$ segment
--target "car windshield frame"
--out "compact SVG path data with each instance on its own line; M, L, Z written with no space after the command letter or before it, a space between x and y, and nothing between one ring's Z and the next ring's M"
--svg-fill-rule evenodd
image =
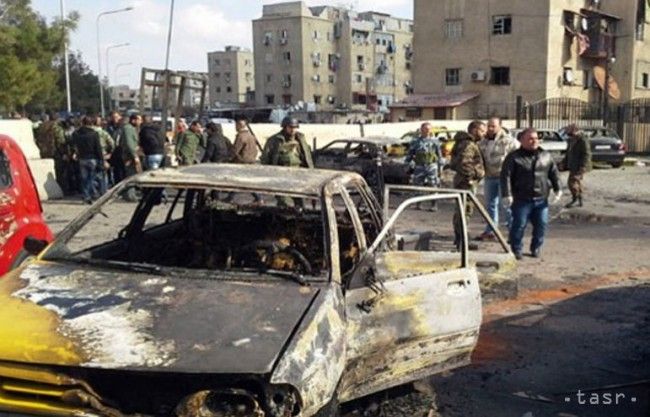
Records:
M229 275L232 280L233 275L250 276L256 274L263 278L285 277L300 283L328 281L332 279L331 268L332 262L330 245L328 235L329 223L327 201L322 195L314 196L291 192L266 191L266 196L273 198L285 197L292 199L304 198L319 202L313 204L313 209L292 207L283 208L278 205L234 205L227 210L234 211L237 215L241 212L261 214L266 210L291 214L295 212L297 216L318 217L318 228L322 230L322 267L316 270L313 275L270 268L247 268L242 267L224 268L192 268L185 266L167 265L145 262L127 262L117 259L84 256L123 239L127 228L137 226L139 220L141 229L136 232L145 234L154 229L168 225L173 210L176 204L187 204L179 201L182 194L184 199L191 190L207 193L213 191L227 193L233 191L242 195L251 195L251 190L239 190L207 184L201 185L191 184L140 183L135 180L119 185L99 199L97 203L84 211L65 227L39 256L38 260L58 262L70 262L110 268L112 263L115 268L161 275L180 276L188 275L197 276L207 276L213 279ZM154 207L146 201L151 194L144 195L129 212L129 218L124 228L109 239L75 252L70 252L67 244L97 216L106 216L102 209L113 203L117 203L131 186L152 192L160 190L170 196L169 214L163 223L148 228L146 221ZM184 209L182 220L186 214ZM311 267L315 264L310 260Z

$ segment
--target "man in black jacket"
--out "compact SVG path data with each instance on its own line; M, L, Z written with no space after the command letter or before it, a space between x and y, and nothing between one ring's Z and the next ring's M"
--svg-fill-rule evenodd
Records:
M206 123L207 141L206 150L201 161L202 163L209 162L227 163L232 161L234 157L233 146L229 139L223 134L223 130L221 125L213 122Z
M550 154L539 147L539 138L535 129L530 128L521 132L521 148L510 153L505 159L500 176L503 203L506 207L510 206L512 211L512 223L509 236L512 250L518 260L522 259L523 237L528 221L533 224L533 234L530 246L531 256L538 258L540 253L548 220L548 198L551 186L554 192L553 202L557 202L561 197L558 169Z
M98 190L95 189L95 184L99 182L99 176L103 174L103 154L99 136L93 127L94 118L85 115L82 120L82 126L73 134L72 139L75 157L79 162L83 201L87 204L91 204L94 196Z
M139 132L139 145L145 155L145 166L147 170L154 170L161 167L165 151L165 138L161 131L160 127L154 124L150 116L144 116L142 125Z

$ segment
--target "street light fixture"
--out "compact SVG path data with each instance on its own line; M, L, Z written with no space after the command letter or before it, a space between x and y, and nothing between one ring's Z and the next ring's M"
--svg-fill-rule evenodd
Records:
M102 118L105 117L104 102L104 95L103 88L101 80L102 75L101 64L100 37L99 23L101 17L106 15L130 11L134 9L130 5L129 7L118 9L102 12L97 15L96 22L97 47L98 67L98 73L100 93L100 106L101 114Z
M105 56L106 68L106 74L107 88L110 88L110 71L109 56L109 52L112 48L113 49L130 46L130 43L126 42L128 43L123 43L119 44L111 45L106 48Z
M70 78L69 66L68 47L68 43L66 39L65 39L67 35L64 22L65 16L65 7L64 0L60 0L60 7L61 21L63 29L64 43L64 67L65 71L66 91L67 111L69 115L71 112L71 101Z
M132 62L127 62L125 63L121 63L117 64L114 68L113 75L114 73L114 80L116 80L118 76L117 74L119 69L122 67L124 67L132 65Z

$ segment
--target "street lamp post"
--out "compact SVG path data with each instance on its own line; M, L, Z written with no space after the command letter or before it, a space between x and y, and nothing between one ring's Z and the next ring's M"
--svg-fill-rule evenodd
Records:
M131 43L123 43L121 44L111 45L107 47L105 52L106 74L106 89L109 96L108 100L109 102L109 107L112 107L112 101L110 96L111 92L110 85L110 70L109 55L109 51L112 49L129 46Z
M71 99L70 80L69 65L68 48L68 44L66 39L66 33L64 21L65 17L65 7L64 0L60 0L60 6L61 20L63 28L64 42L64 60L65 74L66 88L67 110L68 114L72 113L71 112Z
M102 12L97 15L96 22L97 48L98 70L98 74L100 93L100 109L102 118L105 117L104 100L104 93L102 84L101 79L102 75L101 64L100 37L99 23L102 16L133 10L133 7L129 6L129 7L118 9Z
M166 129L168 109L169 87L170 78L169 69L169 63L172 32L175 0L171 0L170 5L170 11L166 51L164 77L163 89L162 106L161 110L162 130L163 134L166 134ZM178 119L179 115L177 113L174 118Z
M110 87L110 72L109 55L109 51L113 49L130 46L130 43L126 42L128 43L117 44L108 46L106 49L105 55L106 69L106 73L107 87Z
M121 63L117 64L114 68L113 75L114 73L114 80L116 80L118 76L118 71L120 68L132 65L132 62L127 62L125 63Z

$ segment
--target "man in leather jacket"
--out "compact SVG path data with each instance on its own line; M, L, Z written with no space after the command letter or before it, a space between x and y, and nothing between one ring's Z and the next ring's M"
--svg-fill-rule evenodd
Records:
M539 258L548 219L548 199L551 186L554 192L553 202L559 201L561 194L558 169L550 154L539 147L539 138L535 129L530 128L523 131L521 135L521 148L510 153L506 158L503 165L500 178L503 204L510 207L512 211L512 222L509 235L511 247L517 259L522 259L523 237L527 223L531 222L533 226L533 234L530 246L531 257Z

